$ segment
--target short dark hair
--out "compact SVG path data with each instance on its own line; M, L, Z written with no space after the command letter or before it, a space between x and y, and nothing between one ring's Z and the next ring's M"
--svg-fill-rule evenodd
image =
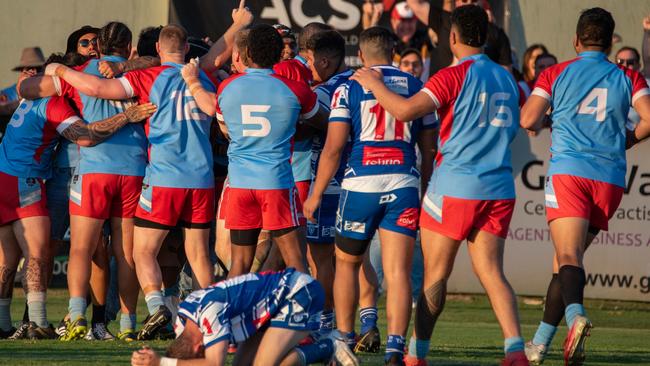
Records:
M334 28L329 25L323 23L317 22L313 22L304 26L301 30L298 36L298 45L299 51L304 51L308 49L307 44L312 36L318 33L325 31L334 30Z
M480 48L485 44L487 38L488 22L488 16L484 9L478 6L472 5L467 5L456 8L452 13L451 18L452 25L455 26L458 32L461 43L471 47Z
M110 22L100 29L98 36L99 46L99 52L104 55L123 54L130 52L129 45L132 40L132 34L129 28L123 23L115 21Z
M93 57L82 55L74 51L73 52L69 52L64 55L63 58L63 64L69 67L74 67L82 65L92 58Z
M164 46L166 52L183 52L188 41L188 35L186 30L182 26L175 24L170 24L163 27L160 33L158 41L161 48Z
M159 26L157 27L149 27L145 28L140 32L138 41L137 46L137 51L139 56L148 56L157 57L158 55L156 48L156 42L158 41L160 33L163 27Z
M607 11L598 7L583 10L579 18L576 29L576 34L579 41L583 46L592 47L599 47L605 50L611 47L612 43L613 34L615 27L615 22L611 14Z
M339 32L332 30L315 33L309 40L306 45L306 49L311 51L315 54L324 55L340 63L345 56L345 41Z
M392 54L395 48L397 41L397 37L389 30L383 27L375 26L362 31L359 37L359 47L363 53L372 57L379 58L392 59Z
M271 68L280 60L284 46L282 39L280 35L275 28L267 24L257 24L251 28L247 39L252 41L251 42L247 42L248 56L250 56L250 61L261 68Z
M539 55L538 56L535 60L535 64L540 60L546 58L551 58L557 63L558 61L556 56L550 53L543 53Z
M638 62L639 60L640 62L641 58L639 51L636 48L628 46L622 46L616 53L617 57L619 53L625 51L629 51L633 53L634 53L635 56Z

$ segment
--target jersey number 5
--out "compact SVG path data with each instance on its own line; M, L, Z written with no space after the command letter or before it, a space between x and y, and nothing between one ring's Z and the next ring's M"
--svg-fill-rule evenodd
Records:
M268 118L258 115L253 115L253 113L267 113L271 107L270 105L241 105L241 110L243 129L242 133L244 137L265 137L271 132L271 124ZM256 126L257 128L250 129L246 127Z
M591 91L580 104L578 110L578 114L595 115L595 120L598 122L602 122L606 119L607 96L608 89L604 88L595 88L591 90ZM597 105L592 106L595 99Z

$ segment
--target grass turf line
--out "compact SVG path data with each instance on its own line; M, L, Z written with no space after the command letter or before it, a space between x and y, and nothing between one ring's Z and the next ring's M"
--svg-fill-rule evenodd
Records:
M450 296L434 333L428 359L431 365L496 365L503 356L501 333L486 297L479 295L463 296ZM601 366L628 365L650 365L650 350L648 341L650 337L650 304L627 302L599 301L586 301L587 312L595 327L589 340L587 365ZM10 341L0 340L0 365L129 365L131 352L146 343L144 342L127 343L119 341L110 342L88 341L65 342L55 341ZM542 305L527 305L520 301L519 306L523 334L526 340L531 338L541 317ZM55 326L67 310L67 291L51 290L48 294L48 317ZM561 349L566 327L562 326L553 343L550 355L544 365L563 365ZM17 322L22 316L24 297L18 288L12 306L12 319ZM383 353L375 355L361 353L360 358L363 365L383 365ZM384 301L380 302L379 326L382 332L382 344L386 333ZM138 309L138 322L142 321L146 314L146 307L141 296ZM168 342L146 342L158 351L163 351ZM117 334L118 322L112 322L109 327L113 333ZM91 310L86 313L90 321Z

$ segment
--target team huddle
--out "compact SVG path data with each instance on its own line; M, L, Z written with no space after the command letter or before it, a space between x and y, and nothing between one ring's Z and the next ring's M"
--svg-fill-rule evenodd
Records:
M114 339L102 322L87 322L86 309L99 295L93 284L99 255L110 248L117 264L121 341L174 339L163 358L147 347L132 353L132 365L223 365L229 352L235 351L233 365L304 365L326 362L342 365L359 365L358 352L379 352L382 343L377 324L377 280L367 254L371 239L379 235L386 289L387 331L384 344L386 365L425 365L433 330L446 302L447 284L460 245L466 240L474 271L486 291L504 337L504 365L542 364L562 317L570 327L563 347L566 365L582 365L585 359L585 341L592 327L582 304L586 279L581 258L598 231L605 230L621 200L625 184L625 151L650 135L650 89L639 73L610 63L605 53L611 46L615 20L602 8L585 9L579 17L574 44L578 57L548 68L540 75L526 103L512 75L481 52L487 37L488 17L483 9L473 4L456 8L451 14L450 48L458 63L434 74L426 83L392 65L395 36L386 28L370 27L359 35L360 70L352 70L345 65L345 39L328 25L313 22L301 30L296 54L285 58L284 27L255 24L243 1L233 12L233 24L219 40L197 52L189 47L187 31L176 24L158 28L151 54L129 59L132 36L125 24L114 22L79 33L95 33L93 52L50 57L43 74L22 74L17 88L22 98L0 146L0 264L0 338L62 339ZM552 128L551 157L545 192L547 219L556 251L546 308L555 309L557 321L542 320L534 338L525 344L520 328L516 297L503 271L505 240L516 203L510 145L521 127L530 131ZM63 233L56 234L49 185L62 172L52 166L66 166L69 206L70 252L68 270L69 308L58 329L47 322L46 296L55 248ZM13 329L9 312L19 258L25 257L23 286L27 297L25 329ZM421 295L412 303L410 278L415 241L419 234L424 260L424 278ZM172 292L184 262L190 265L195 291L181 300ZM137 332L136 304L142 290L149 314ZM633 130L626 129L626 118L632 106L641 118ZM215 284L214 256L228 278ZM407 345L407 334L413 311L415 322ZM354 322L359 308L361 327L358 335Z

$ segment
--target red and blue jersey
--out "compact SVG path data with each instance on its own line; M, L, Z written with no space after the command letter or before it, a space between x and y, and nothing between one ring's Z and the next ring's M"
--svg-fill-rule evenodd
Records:
M244 341L254 334L260 328L267 325L271 319L281 310L280 305L296 284L292 280L295 274L300 274L291 268L280 272L270 273L250 273L220 282L205 289L195 291L186 298L179 306L178 314L180 322L177 326L183 326L188 320L197 324L203 335L203 344L205 348L225 340L239 343ZM175 329L178 335L181 329Z
M341 85L347 82L354 72L350 69L333 76L326 82L321 84L314 90L318 97L318 101L321 109L330 113L333 97L336 91ZM313 138L311 165L312 174L312 178L316 177L320 156L325 145L326 131L319 131ZM340 193L341 185L344 176L349 149L347 149L341 158L339 168L329 185L325 193L332 194L336 194Z
M429 185L427 195L441 195L467 199L489 200L510 199L515 197L514 183L512 173L510 144L514 138L519 128L520 115L519 104L520 97L517 85L510 73L483 54L462 58L458 65L440 70L427 81L422 91L432 98L441 119L439 139L434 171Z
M231 139L228 150L229 164L229 185L234 188L261 189L286 189L294 186L294 178L290 162L292 141L299 118L309 119L317 113L319 108L315 94L305 83L290 80L276 74L271 69L257 69L249 68L242 74L235 75L225 81L220 85L217 95L217 119L225 122Z
M543 71L538 80L532 94L546 99L551 103L552 137L550 166L548 175L566 174L604 182L624 187L625 183L626 164L625 147L626 136L625 127L630 106L640 97L650 93L645 79L637 72L609 62L603 52L590 51L580 53L576 59L555 65Z
M211 145L209 137L211 118L200 110L181 75L182 64L165 62L160 66L127 73L119 79L129 96L137 97L140 103L154 103L158 110L148 119L145 128L149 144L149 162L146 168L146 182L152 186L176 188L201 189L214 187L213 165ZM202 70L199 75L199 79L205 89L211 92L215 92L215 87Z
M51 176L52 158L56 146L60 139L59 136L66 128L80 119L66 99L58 96L39 99L34 101L22 100L10 120L0 146L0 171L13 176L23 178L39 178L46 179Z
M331 110L329 122L341 122L350 124L351 150L343 183L343 188L354 191L373 192L384 190L378 186L387 184L385 180L378 180L377 175L396 182L388 183L394 189L409 186L418 187L419 172L416 167L416 159L415 145L420 129L436 127L431 123L425 126L422 119L411 121L400 121L384 110L370 91L366 90L356 81L347 81L336 89L332 98ZM383 74L384 83L390 90L407 98L417 93L422 88L422 81L391 66L376 66Z
M80 155L79 174L96 173L133 176L143 176L145 172L147 143L143 126L139 124L128 124L117 131L110 137L101 143L91 147L79 147ZM61 78L61 95L73 100L85 121L92 123L103 120L125 111L133 103L130 101L122 101L108 100L91 97L79 92ZM100 61L122 62L126 60L122 57L116 56L105 56L100 59L92 59L79 69L80 71L104 78L97 68Z
M310 180L312 172L311 169L311 161L312 139L308 138L300 141L294 141L291 163L295 182ZM282 61L274 65L273 69L275 73L288 79L305 83L310 87L313 82L313 76L306 60L300 56L296 56L295 58Z

